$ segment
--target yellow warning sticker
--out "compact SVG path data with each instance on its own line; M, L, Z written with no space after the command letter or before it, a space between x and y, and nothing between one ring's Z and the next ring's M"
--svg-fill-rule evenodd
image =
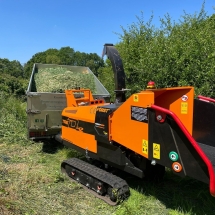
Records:
M186 102L181 102L181 114L187 114L188 112L188 103Z
M160 159L160 144L154 143L153 144L153 158Z
M133 100L134 102L138 102L139 100L138 95L136 94L133 95Z
M142 141L142 152L144 155L144 156L148 158L148 141L144 139Z

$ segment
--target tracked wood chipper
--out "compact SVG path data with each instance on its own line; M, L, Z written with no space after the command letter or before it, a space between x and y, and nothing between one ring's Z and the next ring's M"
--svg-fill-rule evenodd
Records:
M116 168L140 178L158 179L159 180L163 178L165 171L165 167L170 168L177 175L183 177L188 176L195 179L209 184L210 195L215 196L215 137L214 130L215 126L214 117L215 111L214 100L203 96L194 99L194 87L179 87L159 89L154 89L152 81L149 85L149 88L134 94L126 98L125 75L122 62L118 52L114 46L110 44L105 44L103 52L103 55L107 55L111 62L114 73L116 99L114 103L106 103L102 97L93 98L90 89L76 89L66 90L67 106L62 113L62 128L61 133L56 136L57 140L65 145L85 154L89 161L95 161L101 164L102 168L97 167L89 163L79 159L73 158L63 161L61 167L63 172L72 179L80 183L90 191L110 204L116 204L117 200L129 197L129 187L126 181L105 170L107 166Z

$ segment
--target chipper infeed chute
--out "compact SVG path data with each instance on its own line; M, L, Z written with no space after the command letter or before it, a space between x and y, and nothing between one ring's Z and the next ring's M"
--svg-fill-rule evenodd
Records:
M149 156L149 159L154 159L160 164L169 167L177 174L183 177L185 176L189 176L198 180L209 184L209 189L212 196L215 196L215 133L214 135L215 123L214 119L215 111L214 99L199 97L199 99L193 99L192 92L190 96L186 93L180 97L180 107L178 110L172 107L175 102L167 104L164 104L169 102L161 102L162 96L160 93L155 91L155 98L157 93L158 96L154 103L149 110L149 141L152 147L157 143L160 148L158 152L160 159L156 159L156 155ZM155 148L150 149L156 153ZM168 100L167 92L165 98ZM156 100L158 101L158 105L156 105ZM190 89L191 93L194 89Z

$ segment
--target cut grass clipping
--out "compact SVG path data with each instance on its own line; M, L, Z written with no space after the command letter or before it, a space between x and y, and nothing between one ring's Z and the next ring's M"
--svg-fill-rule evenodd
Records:
M70 69L61 67L55 67L57 68L52 68L38 69L38 73L35 73L34 77L35 79L35 88L37 92L43 92L60 93L64 93L65 88L66 89L73 89L77 87L83 88L87 88L91 90L93 94L96 94L96 87L94 79L94 75L89 73L87 69L81 72L74 69Z

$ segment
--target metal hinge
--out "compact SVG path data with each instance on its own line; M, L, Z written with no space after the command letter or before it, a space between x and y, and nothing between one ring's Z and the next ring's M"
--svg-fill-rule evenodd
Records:
M28 114L32 113L33 114L38 114L42 112L38 110L33 110L29 109L25 111L27 112L26 113Z
M45 117L45 131L48 131L48 116L50 115L46 114Z

